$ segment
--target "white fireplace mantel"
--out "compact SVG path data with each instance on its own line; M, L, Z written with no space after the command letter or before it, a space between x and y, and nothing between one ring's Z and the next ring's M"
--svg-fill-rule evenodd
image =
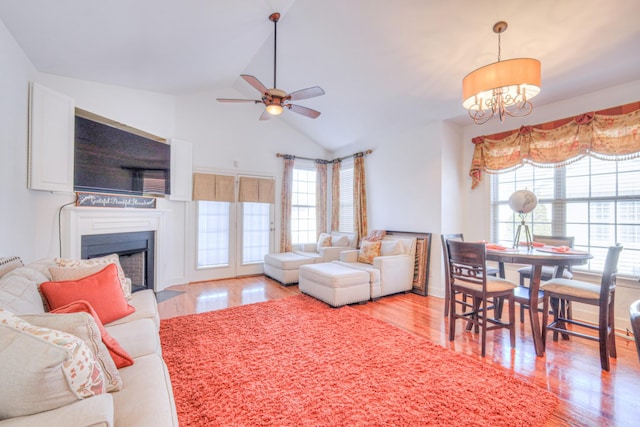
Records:
M163 231L165 227L165 211L156 209L112 208L78 207L73 206L64 208L61 213L61 223L62 257L81 259L81 238L85 235L91 235L145 231L156 231L155 246L156 259L155 264L155 290L159 289L158 285L163 282L161 272L158 266L164 265L162 260L163 248Z

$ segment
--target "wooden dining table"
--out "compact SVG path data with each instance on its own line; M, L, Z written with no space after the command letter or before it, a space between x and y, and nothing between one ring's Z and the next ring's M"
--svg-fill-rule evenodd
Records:
M523 245L517 248L508 248L504 250L499 250L487 248L486 255L487 260L498 262L501 278L505 277L504 263L526 264L532 266L532 271L529 290L528 301L516 297L516 302L528 304L529 308L530 320L535 351L537 356L543 356L544 352L542 340L542 327L538 314L539 294L542 266L557 266L555 277L562 277L565 267L569 266L585 264L593 257L590 253L576 250L560 253L556 252L550 247L529 248Z

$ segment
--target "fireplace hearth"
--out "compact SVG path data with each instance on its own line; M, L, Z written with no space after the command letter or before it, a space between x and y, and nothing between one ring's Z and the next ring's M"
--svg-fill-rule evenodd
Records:
M132 292L144 289L154 289L155 237L155 231L142 231L140 232L131 232L87 235L81 236L81 259L89 259L114 254L120 255L120 262L126 276L132 280Z

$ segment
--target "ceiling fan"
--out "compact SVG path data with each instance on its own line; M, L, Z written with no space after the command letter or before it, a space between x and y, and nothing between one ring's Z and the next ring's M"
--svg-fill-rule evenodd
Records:
M238 99L216 98L220 102L230 102L234 103L249 102L257 104L262 103L267 107L258 120L269 120L272 116L281 114L285 108L294 112L313 119L317 118L321 114L320 112L306 107L289 103L292 101L317 97L325 94L324 90L318 86L311 87L289 93L277 88L276 81L276 70L277 24L280 17L280 13L273 13L268 17L274 24L274 88L268 89L255 77L250 75L242 74L242 78L261 93L261 100L243 99Z

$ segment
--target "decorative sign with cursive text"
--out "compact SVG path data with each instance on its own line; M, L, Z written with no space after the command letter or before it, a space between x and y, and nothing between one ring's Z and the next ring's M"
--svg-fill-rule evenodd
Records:
M133 196L112 194L90 193L77 193L77 197L76 206L93 207L131 208L135 208L156 209L156 199L152 197Z

